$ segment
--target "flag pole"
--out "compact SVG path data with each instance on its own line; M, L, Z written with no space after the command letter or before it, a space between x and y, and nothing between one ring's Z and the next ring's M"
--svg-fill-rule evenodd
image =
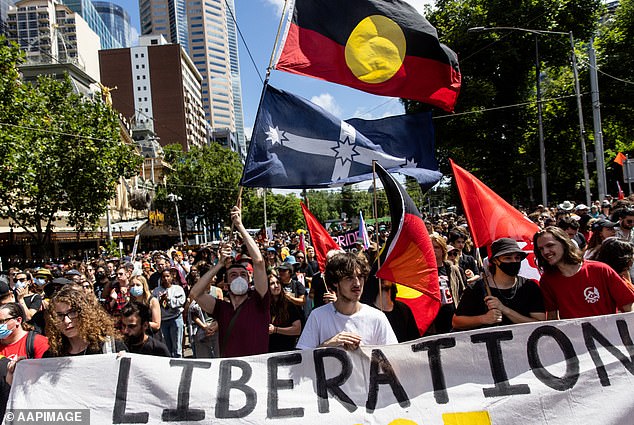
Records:
M242 204L241 199L243 190L243 186L239 186L239 190L238 197L236 203L236 204L240 209L242 206ZM233 220L231 226L230 230L229 241L231 241L233 240L234 228Z
M280 19L275 40L270 59L269 64L266 71L265 82L268 82L275 57L275 54L280 35L282 28L282 26L286 12L287 7L289 0L285 0Z
M377 246L377 271L381 266L381 249L382 249L379 245L379 235L378 228L379 230L378 213L378 206L376 180L376 160L372 160L373 182L373 213L375 221L375 238ZM377 277L378 286L379 304L379 309L383 312L383 298L381 292L381 280L383 279Z

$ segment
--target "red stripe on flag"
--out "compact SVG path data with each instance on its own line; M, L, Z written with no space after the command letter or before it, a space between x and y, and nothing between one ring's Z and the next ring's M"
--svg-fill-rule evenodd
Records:
M401 67L393 77L382 83L372 84L361 81L351 71L345 62L345 47L318 32L299 27L291 23L283 51L276 65L276 69L337 83L378 95L395 96L425 102L452 112L460 89L461 79L460 73L448 64L425 58L412 56L406 56ZM326 58L332 58L327 61L318 61L312 62L310 58Z

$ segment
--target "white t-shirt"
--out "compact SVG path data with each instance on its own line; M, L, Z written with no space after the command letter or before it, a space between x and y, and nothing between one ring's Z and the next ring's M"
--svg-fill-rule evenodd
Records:
M362 337L361 345L375 345L398 344L397 339L384 313L365 304L361 304L361 310L351 315L347 315L337 312L332 302L312 311L297 344L297 349L309 349L319 347L322 343L343 331L352 332Z

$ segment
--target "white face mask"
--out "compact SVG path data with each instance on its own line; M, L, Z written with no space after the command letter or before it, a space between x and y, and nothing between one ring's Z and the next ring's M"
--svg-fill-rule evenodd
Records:
M238 276L231 282L230 286L230 290L233 294L238 295L242 295L246 294L248 290L248 285L249 287L247 280L240 276Z

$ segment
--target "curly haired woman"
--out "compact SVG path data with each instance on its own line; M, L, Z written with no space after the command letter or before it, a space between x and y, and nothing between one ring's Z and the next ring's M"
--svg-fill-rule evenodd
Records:
M55 357L85 355L118 352L128 350L123 342L115 337L117 334L115 330L113 320L104 310L88 297L86 293L71 286L66 286L59 291L50 302L47 313L46 333L49 339L49 349L44 357Z

